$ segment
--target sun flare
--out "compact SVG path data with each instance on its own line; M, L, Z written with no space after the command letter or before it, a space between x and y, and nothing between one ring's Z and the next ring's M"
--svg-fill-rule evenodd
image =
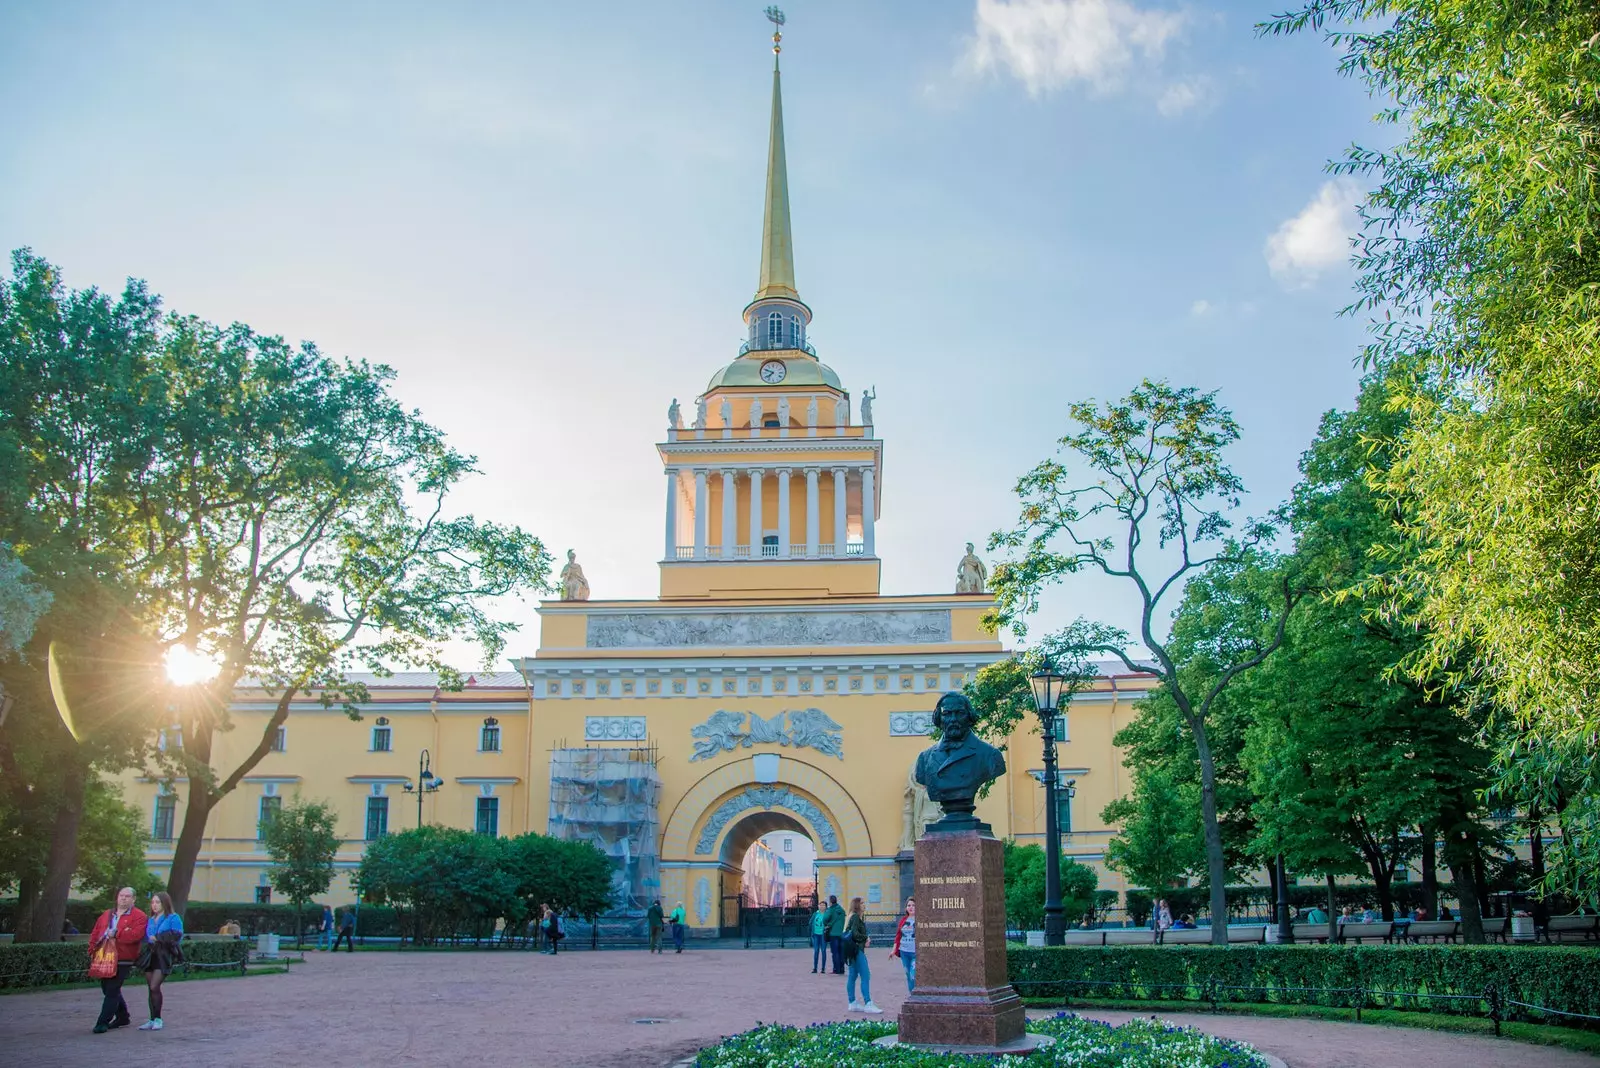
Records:
M186 645L174 645L168 652L165 659L166 674L171 682L180 687L205 683L216 677L220 670L220 664L212 657Z

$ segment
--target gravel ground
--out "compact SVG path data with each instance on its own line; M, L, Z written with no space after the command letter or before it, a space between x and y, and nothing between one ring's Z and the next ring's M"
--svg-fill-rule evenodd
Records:
M52 1068L121 1062L272 1068L317 1065L437 1066L464 1063L473 1068L662 1068L723 1037L765 1022L801 1024L846 1018L843 977L810 974L809 953L797 950L694 949L652 957L642 951L572 952L555 958L528 952L311 954L288 974L174 984L166 988L166 1030L156 1033L127 1029L92 1035L98 991L53 991L0 997L0 1063ZM1178 1015L1169 1018L1259 1046L1297 1068L1597 1068L1600 1058L1483 1038L1317 1021ZM892 1018L906 995L903 972L882 947L871 949L876 1001ZM142 989L129 982L128 999L137 1023L144 1020ZM1131 1014L1106 1012L1093 1015L1119 1023Z

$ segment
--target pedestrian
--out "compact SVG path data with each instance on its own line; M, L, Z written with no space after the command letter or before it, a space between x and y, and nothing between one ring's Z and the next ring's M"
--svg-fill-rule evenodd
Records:
M545 908L545 929L549 947L548 951L550 955L557 955L560 941L564 938L564 934L557 910L547 904Z
M870 969L866 950L870 940L865 924L863 900L859 896L852 898L849 917L843 935L847 957L847 994L849 1011L859 1011L871 1014L881 1014L882 1010L871 1000L870 983ZM859 979L862 1002L856 1002L856 990Z
M326 903L323 908L318 930L318 941L317 946L319 951L326 951L333 944L335 927L333 910Z
M184 933L181 918L173 909L171 899L166 891L157 891L150 899L150 911L146 929L145 947L140 956L140 965L144 971L147 979L149 1020L140 1026L140 1030L163 1030L163 982L184 959L180 943Z
M832 974L844 974L845 970L843 956L842 938L846 920L844 909L839 905L837 895L829 895L829 907L827 911L827 925L826 930L832 962Z
M901 960L906 976L908 992L914 991L916 972L916 923L915 919L916 907L914 897L909 897L906 902L905 911L897 926L894 947L890 956Z
M813 974L826 973L828 969L827 934L827 916L823 904L819 901L814 904L814 910L811 920L811 943L813 951Z
M659 900L653 900L647 911L647 916L649 939L649 952L658 954L662 952L662 938L664 922L664 913Z
M681 954L684 947L686 915L684 903L680 901L676 905L669 917L671 928L672 939L675 946L675 952Z
M100 978L102 993L102 1006L93 1031L98 1034L129 1025L131 1018L121 989L131 972L145 938L148 919L147 915L135 907L135 893L132 887L125 887L118 891L115 905L100 916L92 930L89 943L93 950L112 954L114 961L114 974Z
M336 952L340 943L346 944L347 952L353 953L353 937L355 929L355 911L353 906L343 910L341 917L337 936L332 947L332 952Z

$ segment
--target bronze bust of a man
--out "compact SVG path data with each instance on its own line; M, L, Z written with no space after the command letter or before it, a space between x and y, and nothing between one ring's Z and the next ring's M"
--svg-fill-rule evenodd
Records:
M959 692L949 692L941 697L934 711L935 721L941 732L941 741L920 753L915 766L915 780L926 788L930 799L940 804L945 814L941 820L928 826L928 834L975 830L988 834L989 828L974 818L975 799L979 789L1007 771L1002 752L972 734L977 716L968 698Z

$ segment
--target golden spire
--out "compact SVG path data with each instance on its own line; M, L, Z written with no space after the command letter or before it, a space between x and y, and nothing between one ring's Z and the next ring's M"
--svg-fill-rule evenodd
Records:
M784 141L778 56L781 52L781 28L785 21L784 13L775 6L766 9L766 17L774 23L773 50L775 55L760 276L756 300L773 297L799 299L795 285L791 228Z

